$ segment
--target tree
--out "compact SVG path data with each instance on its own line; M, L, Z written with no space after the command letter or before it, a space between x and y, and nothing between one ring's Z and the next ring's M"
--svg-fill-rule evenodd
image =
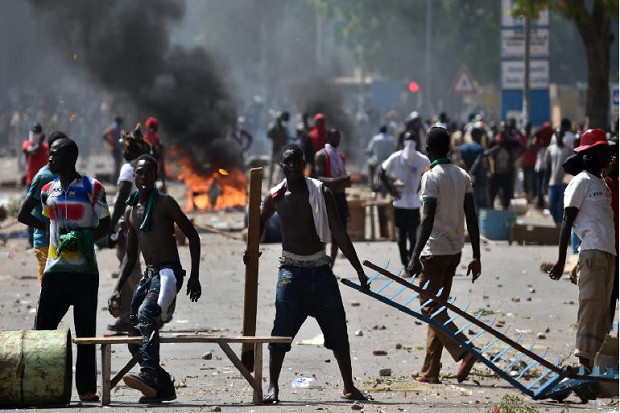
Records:
M578 30L586 51L588 74L587 80L588 86L586 104L586 114L589 128L609 128L609 104L610 92L609 88L610 70L610 52L613 39L611 22L618 17L618 0L517 0L514 12L536 18L540 11L547 9L557 10L574 22Z

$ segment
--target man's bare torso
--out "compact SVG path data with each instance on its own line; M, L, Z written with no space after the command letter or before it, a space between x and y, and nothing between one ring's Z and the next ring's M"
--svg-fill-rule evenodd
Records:
M311 255L317 252L324 250L324 245L320 240L316 232L312 211L308 199L309 194L306 186L303 190L292 192L287 191L284 196L275 201L275 208L279 215L281 220L282 238L283 238L282 245L284 250L299 255Z
M152 219L152 226L150 231L142 231L139 229L143 219L145 206L139 203L129 209L129 224L137 234L139 245L146 264L156 266L162 263L179 260L178 252L176 244L174 222L169 212L170 205L169 196L164 194L158 194L158 198L155 207Z

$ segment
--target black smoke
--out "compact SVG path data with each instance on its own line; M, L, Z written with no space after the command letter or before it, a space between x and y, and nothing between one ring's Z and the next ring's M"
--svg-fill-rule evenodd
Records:
M106 92L129 102L134 108L137 120L151 115L159 118L162 131L166 141L192 154L197 165L208 166L233 163L236 157L228 156L217 141L226 135L235 124L236 116L235 108L226 77L221 74L226 71L202 48L189 49L170 43L170 26L182 19L185 12L185 2L180 0L30 0L37 20L46 31L59 52L73 59L76 65L87 73L90 80L100 85Z

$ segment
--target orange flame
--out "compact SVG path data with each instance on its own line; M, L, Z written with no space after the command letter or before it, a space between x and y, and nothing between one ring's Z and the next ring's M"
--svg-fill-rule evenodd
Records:
M171 148L167 154L168 163L166 170L167 175L183 181L187 188L186 196L185 211L197 210L201 211L210 210L224 210L229 208L244 207L247 203L248 198L247 191L247 178L245 173L239 169L233 168L228 170L221 168L207 175L199 173L192 166L192 160L188 155L183 155L178 151Z

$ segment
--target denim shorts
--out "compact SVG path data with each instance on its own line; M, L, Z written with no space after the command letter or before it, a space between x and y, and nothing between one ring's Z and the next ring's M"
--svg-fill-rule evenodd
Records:
M279 271L275 304L276 312L273 329L270 335L279 336L294 337L307 317L311 316L317 320L325 339L324 346L329 349L340 352L349 351L349 345L346 322L346 317L337 281L328 265L319 267L307 268L288 266L281 267ZM291 349L291 344L271 343L268 349L287 351Z

